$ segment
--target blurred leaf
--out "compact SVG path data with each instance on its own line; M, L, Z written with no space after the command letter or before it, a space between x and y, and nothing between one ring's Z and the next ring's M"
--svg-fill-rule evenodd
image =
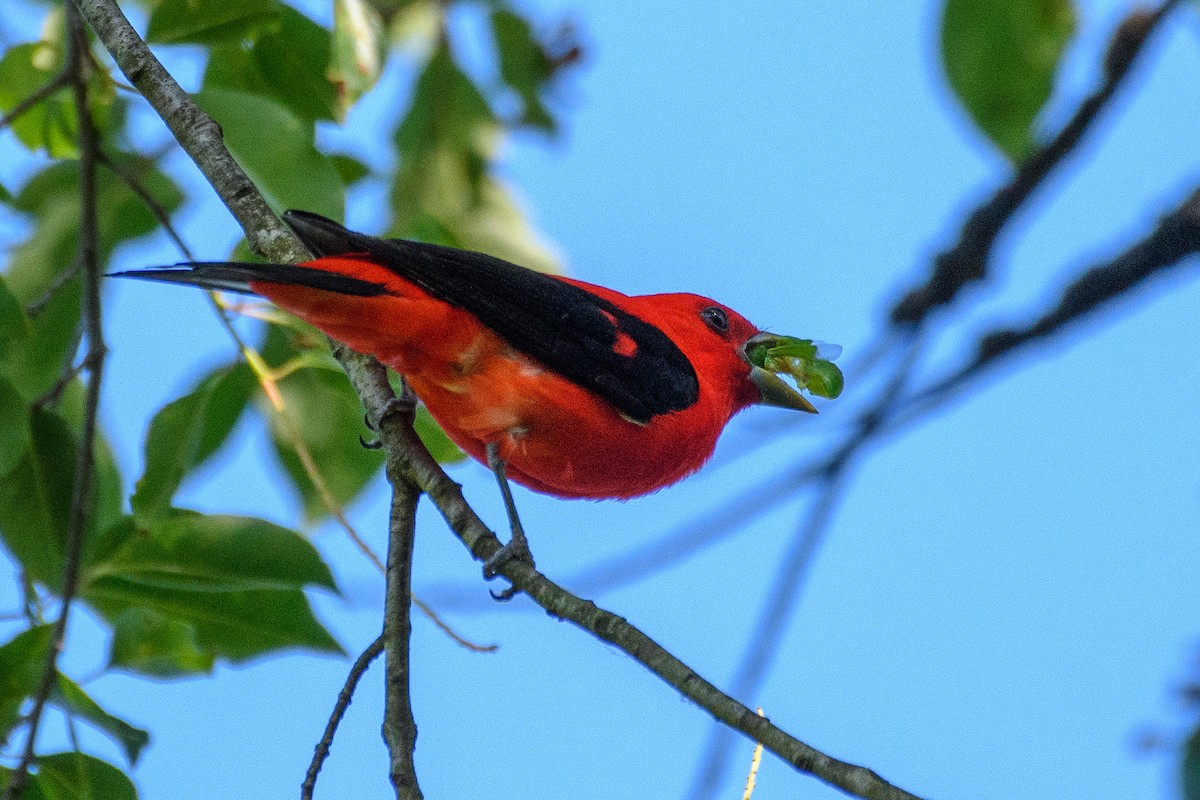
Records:
M432 417L425 406L421 405L418 409L413 427L430 453L439 463L444 464L456 463L465 459L466 455L443 431Z
M329 78L337 88L342 110L348 109L378 81L386 53L382 36L382 22L376 9L363 0L334 0L334 24L332 57L329 67Z
M153 44L176 44L180 43L213 44L252 38L260 32L278 27L282 6L275 0L162 0L151 12L147 30L146 41Z
M284 6L280 10L279 26L259 36L248 51L236 43L213 49L204 78L204 88L224 88L271 97L286 107L292 114L306 121L341 119L343 110L338 101L336 88L328 76L331 50L331 33L292 8Z
M57 706L85 720L114 739L122 748L131 764L135 764L142 750L149 743L149 734L144 730L137 728L105 711L75 683L60 673L51 700Z
M370 169L367 165L353 157L342 154L334 154L329 156L338 172L343 184L348 187L354 184L370 175Z
M115 616L111 621L113 627L110 666L157 677L176 677L184 675L211 672L215 661L213 652L202 648L197 641L195 627L185 622L170 618L149 608L128 608Z
M32 218L35 224L28 238L11 252L6 275L9 289L23 306L38 299L74 261L78 247L79 186L77 164L60 162L51 165L30 179L15 199L12 207ZM120 178L107 168L97 172L98 256L102 263L108 261L114 248L120 243L158 231L158 220L138 195ZM182 203L182 194L172 181L149 159L109 151L108 156L124 173L135 179L166 213L172 213Z
M43 793L35 775L31 777L19 796L19 800L48 800L47 796ZM6 790L12 771L8 767L0 767L0 791Z
M11 292L3 275L0 275L0 359L3 359L7 352L9 343L26 337L28 333L28 323L17 299Z
M87 564L83 578L83 592L91 592L90 585L111 577L137 584L165 589L216 593L264 589L298 589L309 584L337 591L332 575L313 545L299 534L260 519L221 515L205 515L189 511L173 509L170 514L155 520L148 526L126 526L123 541L119 546L109 545L101 560Z
M493 155L499 140L500 126L482 94L469 77L455 63L448 48L444 44L435 51L418 80L411 107L396 132L396 143L402 159L418 157L423 153L442 147L465 151L484 157Z
M25 699L36 692L40 683L53 633L52 625L38 625L22 632L0 647L0 740L5 740L20 718L20 710Z
M943 65L951 86L977 125L1014 162L1021 160L1034 145L1033 122L1050 95L1056 68L1075 27L1075 12L1071 0L947 0L943 14L941 37Z
M31 413L32 444L13 470L0 479L0 531L7 546L31 579L53 588L58 588L63 564L64 544L71 500L75 459L75 440L68 423L56 414L34 408Z
M12 123L11 128L21 143L31 150L44 149L51 158L77 158L78 126L71 94L65 86L24 113ZM61 49L50 42L32 42L11 47L0 61L0 112L7 112L55 79L62 66Z
M9 549L31 578L57 591L60 584L67 527L72 499L77 442L76 426L62 415L34 407L29 415L32 446L28 448L13 470L0 478L0 533ZM107 444L98 435L95 450L95 473L85 515L87 522L85 542L109 526L120 513L121 481Z
M288 417L294 424L301 440L308 449L336 502L342 506L356 497L383 465L383 456L379 451L367 450L360 445L359 438L365 431L362 405L343 374L323 369L300 369L278 382ZM302 499L306 516L310 519L324 518L329 512L306 473L291 441L287 422L271 413L271 435L277 456ZM291 360L296 354L285 331L273 325L263 352L269 363L276 365Z
M4 370L17 390L30 400L35 400L50 391L68 370L68 362L75 356L81 312L82 287L80 279L73 278L57 290L31 320L28 337L9 346L4 361Z
M34 780L47 800L136 800L137 796L133 783L123 772L114 766L92 756L77 752L69 752L37 757L38 771Z
M192 98L222 125L225 144L274 207L303 209L341 220L344 206L344 189L337 172L330 160L315 149L314 142L315 131L312 124L301 120L281 104L262 96L229 89L207 88Z
M31 443L31 436L29 422L29 404L9 381L0 375L0 476L7 475L24 457Z
M164 513L185 477L214 453L230 434L258 385L247 364L239 363L213 371L188 394L170 403L159 411L150 423L145 444L145 470L138 482L132 501L134 511L140 519L146 520Z
M551 132L555 131L555 122L541 100L540 93L556 71L553 63L536 37L528 21L512 11L504 8L497 8L492 11L491 20L498 58L501 77L521 98L523 103L523 123Z
M479 206L487 165L486 160L479 153L444 146L423 152L403 161L395 177L391 197L395 236L418 236L422 217L433 217L448 231L452 231L458 222L471 213Z
M446 5L440 0L399 0L400 7L390 14L377 0L374 5L389 18L389 36L399 49L415 63L425 63L439 42L446 15Z
M482 181L478 205L456 222L454 230L463 248L487 253L537 271L558 274L563 271L560 258L549 243L537 233L504 185L489 176Z
M1197 728L1186 740L1180 774L1183 800L1200 800L1200 728Z

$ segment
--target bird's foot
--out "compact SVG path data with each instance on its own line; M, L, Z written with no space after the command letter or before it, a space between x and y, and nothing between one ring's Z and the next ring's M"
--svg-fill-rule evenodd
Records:
M486 580L492 580L500 576L500 571L502 567L512 561L521 561L532 567L536 566L525 536L521 533L520 535L514 535L510 542L495 552L483 565L483 575ZM512 599L520 590L514 585L498 593L494 591L490 592L494 600L506 602Z

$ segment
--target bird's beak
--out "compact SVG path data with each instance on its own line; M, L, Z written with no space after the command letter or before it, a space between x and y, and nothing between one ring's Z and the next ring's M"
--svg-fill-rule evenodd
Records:
M810 413L818 413L817 409L798 391L792 387L775 373L754 364L748 354L752 349L761 347L770 348L777 346L789 338L767 333L759 333L745 342L741 351L742 358L750 364L750 380L758 388L760 395L759 404L803 411Z

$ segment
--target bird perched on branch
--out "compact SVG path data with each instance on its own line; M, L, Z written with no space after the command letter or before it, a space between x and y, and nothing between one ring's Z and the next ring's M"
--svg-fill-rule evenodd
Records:
M816 412L811 403L776 374L791 374L799 387L820 396L837 397L843 380L829 353L811 341L762 332L741 315L708 298L690 294L631 296L581 281L534 272L486 255L437 245L368 236L312 213L289 211L282 217L316 258L300 264L215 262L124 272L117 275L261 295L359 352L374 356L401 374L455 444L496 473L514 526L512 541L484 567L489 578L504 559L529 553L508 490L506 476L534 490L561 497L630 498L658 490L699 469L712 454L719 435L732 416L753 403Z

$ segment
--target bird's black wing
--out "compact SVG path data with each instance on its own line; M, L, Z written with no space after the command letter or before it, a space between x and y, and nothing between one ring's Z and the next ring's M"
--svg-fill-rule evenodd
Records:
M691 362L663 331L582 288L484 254L437 245L373 237L353 232L331 220L308 212L287 211L282 218L317 257L364 254L443 301L472 313L519 351L580 386L603 397L631 420L644 424L657 415L689 408L698 398L698 381ZM620 337L628 337L635 346L628 356L615 351Z

